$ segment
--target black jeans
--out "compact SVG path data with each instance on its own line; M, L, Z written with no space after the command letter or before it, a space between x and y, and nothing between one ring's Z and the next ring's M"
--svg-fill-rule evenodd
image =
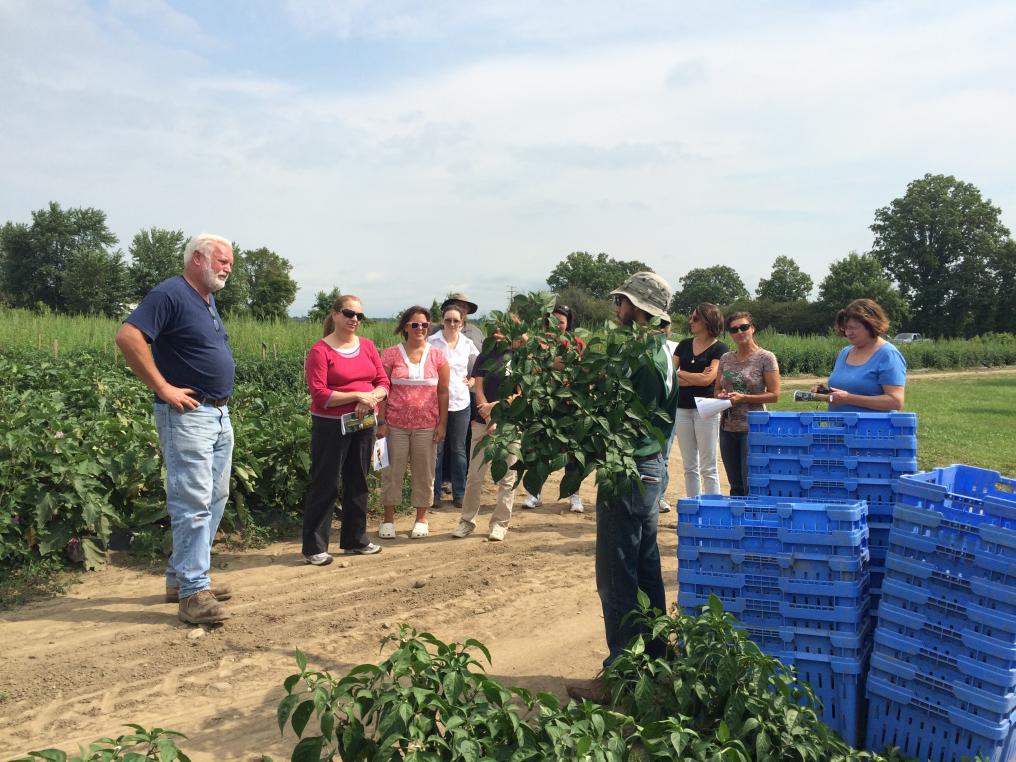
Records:
M368 487L367 474L370 467L376 432L374 427L342 436L340 420L312 415L310 483L305 501L302 550L305 556L328 551L330 527L338 494L338 483L340 474L343 486L343 499L340 544L341 549L354 549L364 547L370 542L366 532L368 504Z
M747 463L748 447L748 432L730 432L721 428L719 440L720 452L730 486L730 496L748 496L748 467Z

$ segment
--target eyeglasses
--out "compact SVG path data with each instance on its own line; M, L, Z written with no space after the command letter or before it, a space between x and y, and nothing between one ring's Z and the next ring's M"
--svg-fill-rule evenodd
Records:
M206 307L212 319L214 329L218 332L220 329L220 323L217 316L215 312L210 304L206 304Z
M451 318L446 318L443 322L450 325L460 324L462 320Z
M365 314L361 312L357 312L351 309L347 308L343 308L339 311L347 318L352 319L355 317L358 321L362 321L366 318Z
M749 323L733 326L729 326L728 331L732 334L737 334L735 333L745 332L753 326Z
M613 302L615 306L620 306L624 303L627 298L626 296L619 294L613 296Z
M431 326L430 322L422 322L415 321L408 323L408 326L414 330L427 329Z

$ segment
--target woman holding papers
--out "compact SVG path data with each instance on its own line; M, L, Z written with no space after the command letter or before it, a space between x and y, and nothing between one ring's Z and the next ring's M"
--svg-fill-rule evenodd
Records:
M703 419L698 415L695 402L696 397L712 397L720 358L728 348L716 338L723 332L723 315L715 304L701 303L691 312L688 325L693 337L679 342L673 356L677 359L679 393L675 424L676 437L683 462L687 497L696 497L701 494L720 494L717 467L718 420L714 418Z
M778 401L780 391L780 373L776 357L773 353L760 347L755 340L755 325L749 312L737 312L727 318L726 324L736 349L723 355L720 360L715 390L717 398L729 401L732 406L722 413L719 439L721 455L730 486L730 496L748 495L748 470L747 466L748 436L747 412L754 410L765 410L765 403Z
M381 356L382 365L391 382L390 396L381 404L381 420L378 435L387 438L390 466L382 471L381 494L384 517L377 534L381 539L395 538L394 510L402 502L402 486L407 466L411 466L412 484L411 502L416 511L416 520L409 537L416 539L427 537L429 533L426 514L434 502L436 447L445 437L449 403L449 364L443 351L427 341L430 328L429 312L425 307L415 305L403 311L395 332L404 338L400 344L385 349Z
M343 504L340 546L346 553L373 554L381 550L380 546L369 541L366 531L368 500L367 475L375 443L374 410L387 395L390 385L376 347L370 340L358 337L355 333L365 317L361 303L357 296L344 295L336 299L324 323L324 337L309 350L305 363L305 372L311 400L312 429L310 482L305 502L303 533L303 554L306 562L315 565L328 565L333 557L328 553L329 531L338 491L337 484L340 474L343 485Z

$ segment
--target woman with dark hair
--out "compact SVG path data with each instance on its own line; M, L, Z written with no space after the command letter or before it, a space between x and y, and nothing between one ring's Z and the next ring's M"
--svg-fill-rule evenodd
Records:
M869 299L856 299L836 315L835 331L850 342L838 355L826 390L817 385L811 390L829 393L829 411L834 412L892 411L903 409L906 378L906 361L896 347L881 337L889 328L889 321L880 305Z
M305 371L311 399L312 430L311 435L312 463L304 513L302 550L306 563L325 566L333 560L328 551L329 531L338 493L337 485L340 475L343 486L343 505L340 545L346 553L375 554L382 548L368 540L366 531L367 509L367 475L375 442L375 428L371 425L356 429L352 420L363 422L386 397L390 386L375 345L369 339L357 337L356 332L365 317L359 297L347 294L337 298L324 322L324 337L312 346L305 361ZM343 425L342 416L350 413L349 426Z
M696 497L701 494L720 494L720 487L717 466L717 453L719 421L715 416L703 420L698 414L694 398L713 396L720 358L727 352L727 347L717 339L723 329L723 316L716 304L702 303L693 310L689 318L689 327L692 337L679 342L673 356L677 357L679 393L678 406L675 424L676 436L682 457L687 497Z
M736 349L723 355L720 360L715 388L715 397L729 400L732 406L722 416L719 438L720 450L730 487L730 496L744 496L748 494L748 433L747 412L765 410L765 404L778 402L780 390L780 373L776 357L773 353L760 347L755 340L756 327L750 313L741 311L727 317L726 325Z
M389 467L382 471L381 494L384 516L377 535L383 539L395 537L394 511L402 499L402 486L407 466L411 467L412 483L411 502L416 511L416 520L409 537L417 539L429 536L426 512L433 505L436 453L437 444L444 439L447 421L449 396L449 368L445 354L427 341L430 326L429 312L425 307L414 305L403 312L394 332L404 338L400 344L385 349L381 356L382 365L390 380L391 388L388 398L381 406L381 418L378 435L387 437Z
M434 487L435 506L440 499L441 484L446 477L451 481L453 504L460 509L464 494L468 461L467 444L470 416L470 391L468 380L474 362L479 354L479 349L471 339L460 331L465 323L465 309L455 304L449 304L442 311L442 329L428 337L428 342L443 352L449 367L448 393L449 397L446 433L445 439L437 444ZM444 448L450 449L449 468L446 474L443 468Z

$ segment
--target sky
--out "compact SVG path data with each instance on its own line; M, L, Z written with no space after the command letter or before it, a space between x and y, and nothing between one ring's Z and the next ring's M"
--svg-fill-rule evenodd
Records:
M870 248L873 216L925 173L951 174L975 185L1002 210L1003 223L1016 230L1016 55L1016 4L1009 2L727 2L463 1L285 0L0 0L0 221L26 222L47 203L102 208L125 253L138 230L156 227L222 234L245 248L268 247L291 262L299 290L290 314L305 314L319 289L358 294L368 314L387 317L406 307L462 290L485 311L504 308L509 291L540 290L556 264L575 250L643 261L677 288L688 269L724 264L735 268L752 291L778 255L790 256L819 283L833 260Z

